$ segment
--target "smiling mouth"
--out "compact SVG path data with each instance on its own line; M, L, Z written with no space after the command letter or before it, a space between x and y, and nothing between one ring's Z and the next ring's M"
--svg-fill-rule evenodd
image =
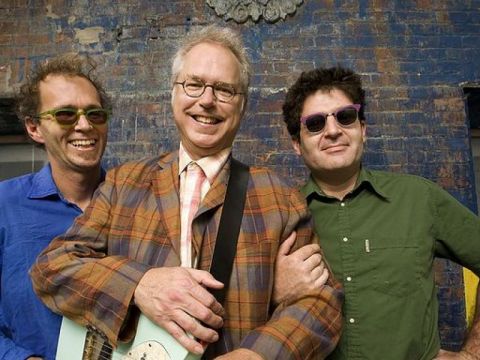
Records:
M96 140L92 139L87 139L89 140L73 140L69 142L69 143L75 147L79 148L86 147L90 147L95 145L96 144Z
M336 151L344 148L348 145L340 144L334 144L336 145L331 145L329 146L324 148L323 151Z
M196 116L192 116L195 121L201 123L201 124L212 125L222 122L220 120L213 117L207 117L198 115Z

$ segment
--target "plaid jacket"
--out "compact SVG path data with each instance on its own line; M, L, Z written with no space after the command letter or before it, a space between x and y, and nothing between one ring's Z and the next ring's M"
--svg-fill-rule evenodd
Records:
M119 340L129 340L133 337L138 310L132 303L134 291L143 274L152 267L179 266L180 235L178 153L171 153L161 157L128 163L108 172L106 180L97 191L89 207L75 222L66 234L55 239L39 257L31 272L32 279L37 293L50 308L84 325L89 325L103 332L114 345ZM274 277L274 264L279 245L293 230L297 230L296 248L317 241L305 201L299 193L266 169L251 168L244 213L230 283L225 302L226 316L224 324L223 340L214 344L216 355L241 347L253 350L267 359L322 359L333 350L340 336L343 293L338 282L332 276L319 294L307 294L295 302L274 307L271 300ZM209 270L231 162L227 161L201 204L193 224L193 251L200 256L198 269Z

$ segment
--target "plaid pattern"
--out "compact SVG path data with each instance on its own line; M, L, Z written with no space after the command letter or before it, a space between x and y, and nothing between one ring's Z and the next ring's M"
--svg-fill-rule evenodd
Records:
M32 279L37 293L49 307L85 325L90 325L105 333L114 345L119 340L128 340L133 336L138 310L131 302L136 285L147 270L152 267L180 265L180 236L178 154L174 153L158 158L129 163L109 171L105 182L98 190L89 207L66 234L53 240L49 247L41 254L32 269ZM296 228L297 234L296 248L318 240L313 233L311 220L304 200L300 194L266 169L251 168L245 207L230 284L225 303L226 314L223 339L215 344L215 353L219 354L241 347L248 348L260 354L266 359L323 359L332 351L338 341L342 324L341 309L343 297L341 286L333 277L317 294L306 294L296 302L274 307L271 300L274 277L274 263L280 243ZM209 270L216 234L224 200L230 165L229 160L219 173L199 208L192 229L194 251L199 254L198 269Z

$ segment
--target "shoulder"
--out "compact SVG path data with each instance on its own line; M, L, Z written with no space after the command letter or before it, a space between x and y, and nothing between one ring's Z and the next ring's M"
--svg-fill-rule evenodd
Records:
M2 203L8 202L10 198L11 199L15 199L20 197L24 197L30 191L34 177L36 173L29 174L13 178L2 181L0 181L0 196L2 199Z
M441 186L430 180L420 176L410 174L389 172L374 170L367 170L368 175L374 185L375 189L379 190L388 197L393 200L393 199L405 201L409 200L417 202L430 202L433 198L451 196Z
M249 185L249 196L253 195L258 198L265 198L269 202L283 203L302 207L306 203L304 198L300 193L298 188L289 182L289 181L273 171L265 167L250 167L250 175L251 181Z
M378 185L390 185L412 187L440 187L432 181L421 176L403 173L397 173L378 170L367 170L367 172L374 180Z
M297 191L297 189L284 178L272 170L268 168L264 167L250 166L250 174L252 181L252 185L259 188L264 187L281 191Z
M107 180L116 183L133 182L140 184L149 180L154 172L162 168L161 164L164 160L169 158L170 152L161 156L149 157L134 161L130 161L111 169L107 173Z

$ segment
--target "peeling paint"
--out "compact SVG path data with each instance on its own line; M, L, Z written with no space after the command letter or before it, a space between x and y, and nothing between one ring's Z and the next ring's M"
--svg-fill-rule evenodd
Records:
M104 34L104 28L102 27L90 27L83 29L75 28L75 39L77 39L78 40L80 44L87 44L98 43L100 40L100 34Z
M59 19L60 17L52 11L52 4L48 4L46 5L46 9L47 13L46 16L53 19Z
M12 87L9 85L10 83L11 78L12 74L12 70L10 65L1 65L0 68L0 93L9 93L13 91Z

